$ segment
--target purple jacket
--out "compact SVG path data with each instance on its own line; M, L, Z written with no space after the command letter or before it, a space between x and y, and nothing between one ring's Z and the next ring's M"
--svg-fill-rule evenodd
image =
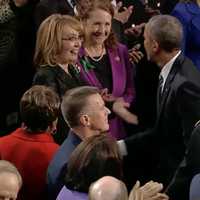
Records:
M110 49L112 48L107 49L111 65L112 73L113 87L112 95L116 97L123 97L126 102L132 103L135 99L135 92L133 80L133 67L129 61L128 54L128 50L126 46L122 44L119 43L116 48L117 49ZM115 117L109 121L111 135L117 139L120 139L125 138L126 134L125 133L123 122L118 116ZM80 63L81 71L81 78L86 81L89 85L95 86L103 90L103 86L97 78L93 69L88 70L90 71L85 71L82 65ZM84 48L81 48L80 52L79 54L80 58L84 56L85 55Z
M88 195L85 193L83 193L75 191L70 190L66 187L64 185L57 197L56 200L88 200Z

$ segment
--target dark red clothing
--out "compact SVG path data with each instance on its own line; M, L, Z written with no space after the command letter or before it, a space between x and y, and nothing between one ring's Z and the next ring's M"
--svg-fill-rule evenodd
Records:
M59 146L55 143L50 133L45 132L41 133L36 133L32 134L27 132L20 127L10 134L10 135L0 138L0 159L7 160L11 162L17 167L19 171L22 176L23 181L23 185L19 195L18 200L42 200L47 199L46 194L46 173L48 165Z

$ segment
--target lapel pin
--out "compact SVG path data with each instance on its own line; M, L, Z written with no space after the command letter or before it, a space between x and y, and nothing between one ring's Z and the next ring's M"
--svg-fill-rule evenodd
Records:
M117 56L115 57L115 61L120 62L120 58L121 57Z

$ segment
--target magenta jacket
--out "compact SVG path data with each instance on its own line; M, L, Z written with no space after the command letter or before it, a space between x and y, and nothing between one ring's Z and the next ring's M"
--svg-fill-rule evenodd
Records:
M126 102L133 103L135 99L135 92L133 78L133 67L129 61L128 54L128 50L126 46L122 44L118 43L117 47L114 49L108 48L107 50L109 57L112 71L113 87L112 95L116 97L123 97ZM115 117L109 121L111 135L117 139L120 139L125 138L126 135L123 122L118 116ZM103 89L102 85L101 84L97 78L93 69L91 69L87 71L86 72L81 64L80 63L81 71L81 78L89 84L89 85L99 87L97 88ZM84 56L85 55L84 48L81 48L79 55L80 58Z

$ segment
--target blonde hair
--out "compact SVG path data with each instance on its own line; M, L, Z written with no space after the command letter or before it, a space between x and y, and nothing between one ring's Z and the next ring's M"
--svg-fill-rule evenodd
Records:
M37 35L36 45L34 58L34 62L36 66L43 66L47 65L51 66L55 66L57 63L56 59L58 54L60 54L62 50L62 36L64 28L66 25L71 28L82 34L82 26L80 22L78 20L71 16L58 14L53 14L43 21L38 30Z

